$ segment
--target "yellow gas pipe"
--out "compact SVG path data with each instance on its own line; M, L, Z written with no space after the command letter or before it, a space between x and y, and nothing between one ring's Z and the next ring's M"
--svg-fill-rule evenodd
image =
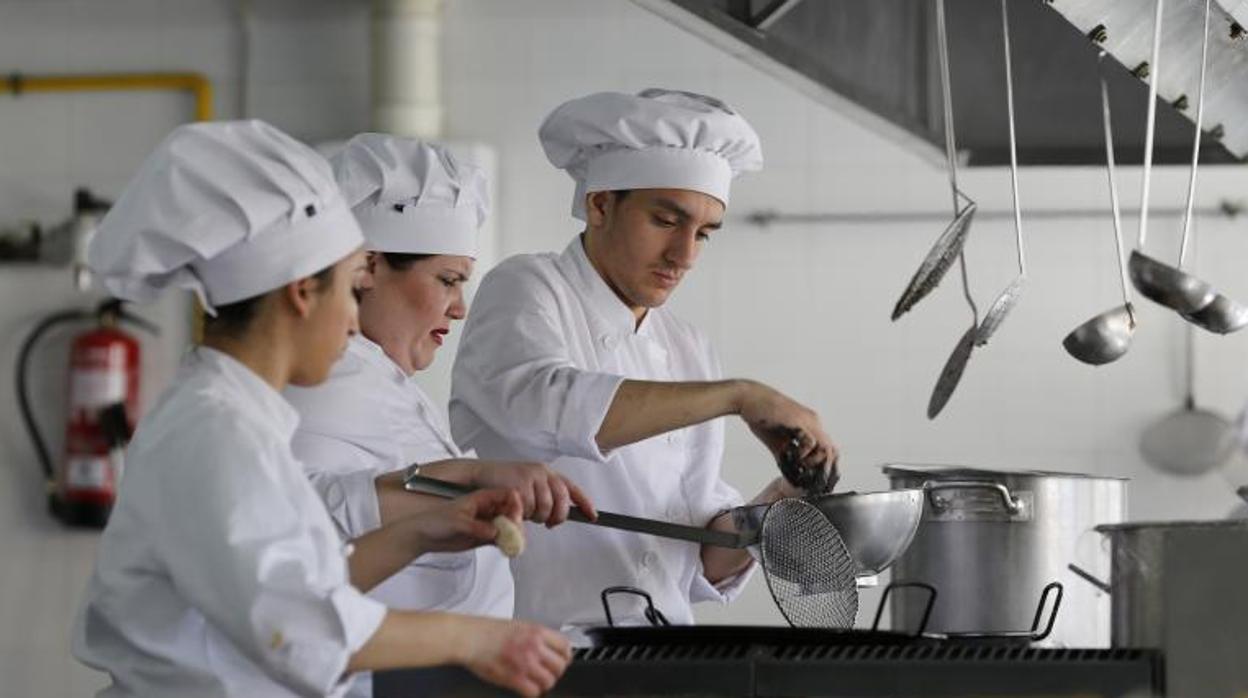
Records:
M13 73L6 80L0 81L2 91L18 96L25 93L41 93L95 91L189 91L195 99L195 121L208 121L213 119L213 95L211 82L202 75L195 73L136 73L37 75L31 76ZM202 335L202 312L196 303L192 315L192 340L198 342Z
M14 73L0 83L3 87L3 91L15 95L30 93L94 91L187 91L192 93L195 99L195 121L205 121L213 119L212 88L211 82L202 75L194 73L134 73L100 74L32 75Z

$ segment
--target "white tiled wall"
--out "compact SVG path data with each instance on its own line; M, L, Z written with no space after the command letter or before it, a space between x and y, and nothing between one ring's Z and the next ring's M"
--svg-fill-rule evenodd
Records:
M927 396L943 361L970 320L953 278L897 324L886 319L898 294L942 225L785 226L761 231L741 219L760 207L794 211L939 211L949 204L944 174L932 165L623 0L447 0L444 42L448 136L493 144L501 164L498 208L501 253L561 248L578 230L568 213L571 184L545 163L534 133L542 117L561 100L593 91L665 86L709 92L727 100L753 122L763 139L768 168L736 185L728 221L674 301L675 308L711 333L730 373L768 381L817 407L844 452L845 484L861 490L887 487L876 467L884 461L913 460L1086 471L1129 476L1134 517L1221 517L1234 505L1231 484L1248 482L1248 467L1240 459L1225 473L1181 480L1151 472L1136 452L1143 426L1179 405L1181 325L1144 301L1136 345L1122 362L1095 370L1072 361L1058 345L1071 327L1117 301L1109 219L1027 224L1032 279L1018 308L988 348L976 353L958 392L937 422L924 419ZM230 0L0 0L0 71L198 70L214 80L219 115L238 115L241 33ZM92 536L58 534L37 508L40 484L9 399L0 401L0 561L0 675L16 695L82 695L95 680L64 653L70 615L89 563ZM143 156L169 128L188 117L191 100L175 94L0 97L0 223L31 217L50 222L65 215L73 185L83 183L114 196ZM248 111L311 141L344 137L368 126L367 5L363 0L252 0ZM0 267L0 364L10 366L20 334L45 312L79 302L62 274ZM1231 416L1237 413L1248 388L1247 334L1223 338L1199 335L1199 400ZM1099 169L1024 170L1022 198L1027 208L1104 207L1107 197ZM1234 295L1248 299L1248 281L1237 262L1248 257L1243 221L1200 221L1199 270ZM1013 273L1009 222L976 222L968 254L975 297L983 307ZM774 473L762 449L736 424L730 426L726 477L749 493ZM757 582L733 608L703 610L705 620L777 622L764 586ZM1009 206L1008 173L998 169L964 173L964 185L986 211ZM182 309L174 302L146 312L160 317L174 336L152 347L153 375L165 375L176 359ZM1201 202L1248 197L1238 168L1203 173ZM42 370L46 422L55 422L61 389L52 378L64 359L63 343L51 342ZM1181 204L1186 173L1170 169L1155 176L1156 205ZM1176 220L1154 218L1155 253L1174 251ZM1138 205L1138 172L1126 171L1121 185L1125 206ZM0 394L12 392L8 369L0 370Z

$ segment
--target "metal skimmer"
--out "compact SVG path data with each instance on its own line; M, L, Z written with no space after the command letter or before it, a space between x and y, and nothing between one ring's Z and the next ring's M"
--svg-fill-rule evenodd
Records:
M815 506L798 499L785 499L772 504L763 519L760 550L765 577L774 601L784 617L793 627L852 628L857 615L859 601L855 576L856 566L837 529Z

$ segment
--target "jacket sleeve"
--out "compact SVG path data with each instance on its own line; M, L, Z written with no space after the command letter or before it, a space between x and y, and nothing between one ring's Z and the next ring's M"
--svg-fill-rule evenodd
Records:
M344 440L299 429L291 443L296 457L303 463L310 483L324 504L342 539L350 541L381 527L380 507L377 495L375 479L378 473L372 468L378 458L363 449Z
M323 511L285 446L233 425L198 424L180 434L176 455L166 463L157 489L159 529L156 546L174 585L209 622L230 638L236 648L278 681L300 695L325 695L342 691L347 661L377 629L386 614L385 606L366 597L349 584L343 546L334 538L328 521L314 521Z
M504 438L524 459L551 460L562 455L603 462L608 455L597 445L596 436L624 376L583 370L573 365L567 346L572 339L559 321L556 292L536 272L504 263L485 277L474 301L454 365L450 411L452 434L461 447L481 449L477 437L486 429Z

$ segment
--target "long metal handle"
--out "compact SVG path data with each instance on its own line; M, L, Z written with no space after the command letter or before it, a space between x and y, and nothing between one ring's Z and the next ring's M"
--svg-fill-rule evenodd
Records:
M747 543L741 535L732 533L603 511L599 511L597 519L592 521L580 508L573 507L569 512L569 520L610 528L634 532L666 538L737 549L748 547ZM412 475L405 479L404 486L406 490L445 498L455 498L476 491L476 488L418 475Z
M1018 165L1016 141L1014 101L1012 70L1010 32L1007 6L1007 0L1001 0L1001 10L1007 94L1007 106L1009 125L1010 168L1014 209L1017 261L1020 276L1027 276L1024 251L1018 176Z
M1155 5L1154 30L1151 56L1147 112L1140 215L1137 243L1137 250L1144 251L1147 232L1149 196L1150 191L1155 125L1157 90L1160 76L1159 65L1162 22L1164 0L1156 0Z
M1112 589L1111 585L1098 578L1083 568L1073 563L1069 563L1067 566L1069 570L1090 584L1107 594L1112 594Z
M1114 232L1116 244L1116 256L1120 273L1122 297L1134 325L1134 314L1132 306L1121 226L1121 218L1116 175L1116 165L1112 129L1112 117L1107 85L1102 66L1106 53L1102 51L1098 57L1098 68L1102 105L1102 114L1108 179Z
M942 92L942 98L945 144L952 198L953 212L956 219L961 210L961 199L966 198L969 203L969 198L962 194L957 184L957 157L954 126L948 47L944 0L935 0L938 53ZM964 298L973 314L973 326L979 326L978 309L969 289L969 278L964 251L959 251L959 268Z
M923 485L929 501L934 509L943 510L949 507L949 502L931 496L935 492L945 490L962 490L969 489L990 490L996 493L1000 498L1003 506L1009 514L1019 514L1023 507L1022 500L1014 496L1004 484L978 481L959 481L939 482L929 481Z
M1202 132L1207 61L1207 52L1209 40L1209 21L1211 0L1205 0L1203 34L1196 117L1195 119L1193 149L1185 214L1184 212L1178 267L1182 269L1187 255L1188 245L1197 179L1198 163Z

